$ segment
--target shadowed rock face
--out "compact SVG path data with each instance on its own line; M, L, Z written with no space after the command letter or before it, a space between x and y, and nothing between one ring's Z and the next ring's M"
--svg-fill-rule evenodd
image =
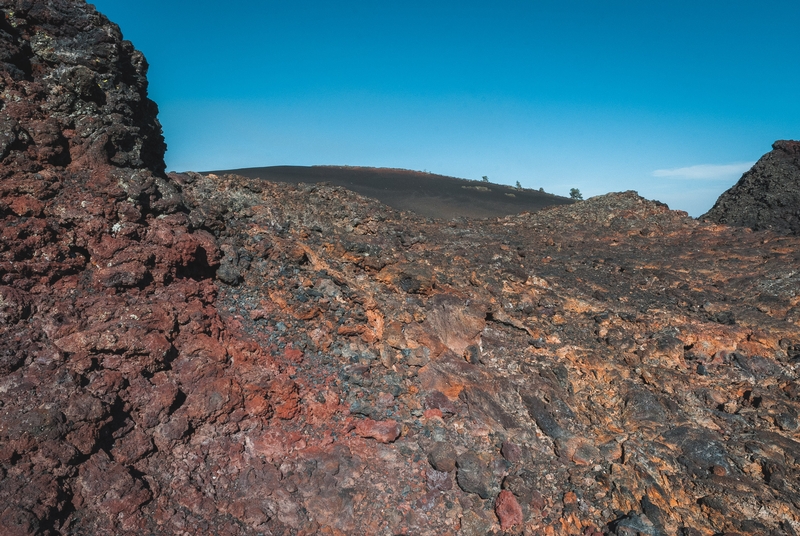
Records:
M142 152L107 143L116 124L136 137L133 148L160 140L152 106L146 104L144 80L112 51L128 49L115 27L80 1L3 2L3 114L17 122L0 165L0 530L4 534L617 534L792 534L800 530L800 384L797 367L800 363L800 238L704 223L627 191L531 214L441 223L400 212L336 186L277 184L233 175L161 174L162 151ZM97 71L116 79L112 88L48 76L86 53L85 35L97 37ZM57 113L46 107L53 94L78 104L80 94L92 97L73 110L75 128L89 121L90 134L80 138L57 117L50 138L40 137L33 125ZM81 43L45 61L35 54L41 43ZM100 107L114 101L122 112L108 123Z
M781 233L800 234L800 141L776 141L773 145L773 150L765 155L731 188L722 194L710 211L700 218L704 220L730 225L749 227L754 230L771 230Z

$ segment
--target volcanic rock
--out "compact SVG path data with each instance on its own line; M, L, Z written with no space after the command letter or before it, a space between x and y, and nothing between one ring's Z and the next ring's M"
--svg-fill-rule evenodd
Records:
M490 493L491 475L486 464L474 452L467 452L458 457L457 462L458 471L457 474L457 481L462 490L468 493L473 493L478 495L484 499L488 498Z
M401 432L400 424L392 420L376 421L369 419L365 419L357 422L355 430L358 435L365 438L372 438L382 443L390 443L395 441L399 436Z
M426 220L333 185L275 183L233 175L163 174L163 146L153 104L146 99L145 61L105 18L80 0L3 0L0 39L2 120L0 192L0 526L7 534L495 534L504 529L524 534L791 534L800 530L800 439L796 422L800 407L799 237L698 221L627 191L541 211L486 219Z
M436 442L428 454L428 459L432 467L441 472L450 472L456 469L457 452L452 444L443 442Z
M505 531L516 525L522 524L523 520L523 512L515 496L506 489L500 492L495 501L495 512L499 519L501 529Z
M764 230L769 229L779 233L800 234L800 142L781 140L773 144L773 150L765 155L732 187L721 195L710 211L703 215L701 219L723 224L748 227L754 230Z

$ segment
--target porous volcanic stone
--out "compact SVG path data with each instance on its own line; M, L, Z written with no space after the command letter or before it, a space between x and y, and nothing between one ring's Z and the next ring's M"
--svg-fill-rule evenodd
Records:
M371 419L365 419L356 424L356 433L362 437L368 438L372 438L382 443L390 443L395 441L399 436L401 432L401 427L396 421L392 420L375 421Z
M474 452L466 452L457 458L457 481L459 486L464 492L477 494L484 499L490 496L491 473L486 464Z
M517 525L521 525L523 521L523 514L522 509L515 496L510 492L506 490L502 490L497 497L495 501L495 512L500 521L501 530L508 530Z
M444 442L436 442L432 447L428 455L428 460L432 466L438 471L449 472L453 471L456 467L457 452L452 444Z

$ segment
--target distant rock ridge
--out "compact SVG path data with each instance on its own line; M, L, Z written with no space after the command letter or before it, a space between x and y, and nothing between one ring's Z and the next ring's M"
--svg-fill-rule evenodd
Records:
M780 140L773 144L773 150L765 155L732 187L721 195L711 210L699 218L711 222L737 226L749 227L755 230L771 230L785 234L800 234L800 141Z

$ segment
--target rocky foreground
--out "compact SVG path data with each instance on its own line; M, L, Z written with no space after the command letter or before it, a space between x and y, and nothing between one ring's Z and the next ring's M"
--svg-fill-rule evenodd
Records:
M275 184L242 177L163 173L163 145L154 104L146 99L146 63L113 25L80 0L0 0L5 17L0 26L0 525L2 534L348 534L605 534L628 535L797 534L800 529L800 271L800 237L704 223L628 192L528 214L485 220L425 220L333 186Z

